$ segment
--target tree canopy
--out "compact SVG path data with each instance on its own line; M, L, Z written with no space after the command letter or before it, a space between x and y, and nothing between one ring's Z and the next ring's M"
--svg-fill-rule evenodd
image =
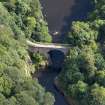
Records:
M36 35L33 33L42 32L46 37L48 36L49 37L47 24L40 22L40 19L42 19L44 23L44 19L42 15L41 8L40 4L38 0L0 0L0 105L53 105L55 100L52 94L48 92L39 84L37 79L32 79L31 73L34 68L29 63L29 55L27 50L26 39L27 38L31 39L32 38L30 37ZM38 41L45 41L49 42L51 41L48 41L52 39L48 38L49 40L44 39L40 36L43 34L37 34L41 37ZM39 63L40 58L38 59L38 58L34 60ZM40 25L41 30L37 30ZM34 38L35 42L36 40L38 39Z
M105 105L105 81L105 0L92 0L92 4L94 5L94 9L90 14L89 12L88 20L86 21L74 21L72 24L71 30L68 34L66 39L65 42L70 44L73 46L70 50L68 54L64 63L63 69L60 74L58 79L63 89L67 96L71 97L78 102L79 105Z

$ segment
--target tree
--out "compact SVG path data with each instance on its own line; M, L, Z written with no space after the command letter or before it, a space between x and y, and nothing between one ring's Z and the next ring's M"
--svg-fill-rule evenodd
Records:
M17 105L40 105L36 102L38 101L33 100L35 99L30 96L29 98L29 95L24 92L20 92L22 93L16 95L17 103Z
M37 80L33 80L30 74L31 74L31 68L34 69L34 68L29 65L27 61L29 56L27 50L26 40L25 36L29 37L30 38L33 31L36 26L36 23L38 23L38 18L36 19L37 16L33 16L32 13L33 9L32 11L31 3L34 1L35 4L38 1L36 0L6 0L8 1L3 2L5 1L0 2L0 105L42 105L42 103L46 103L44 99L46 94L46 92L44 88L42 88L41 84L40 86ZM52 95L48 95L49 100L53 100L53 96ZM28 29L27 35L28 34L30 35L28 36L26 35L26 29ZM43 59L40 57L36 60L39 60L38 62L40 63L40 58ZM39 9L40 8L34 7L34 5L33 3L33 8ZM35 10L33 14L37 12ZM38 6L40 5L38 4L37 4ZM50 103L53 104L53 102Z
M101 70L103 71L97 71L96 74L95 78L97 82L98 83L103 86L105 86L105 70Z
M92 0L94 4L95 8L94 10L91 14L91 18L94 19L101 18L99 19L104 19L105 17L105 1L103 0Z
M36 40L34 41L43 42L51 42L52 40L51 36L49 34L48 28L46 22L45 22L41 19L40 18L40 22L36 24L36 26L35 30L32 35L32 39Z
M97 53L95 55L95 64L98 70L104 70L105 68L105 61L102 55L103 54Z
M2 75L4 76L0 77L0 92L4 94L5 96L9 96L11 94L12 86L13 88L12 81L8 76Z
M71 97L78 99L76 100L80 100L84 98L87 93L88 87L88 85L82 81L78 81L76 84L70 85L69 84L68 91L69 96L73 96Z
M25 30L26 36L27 38L31 38L32 33L36 25L36 19L33 17L27 17L26 22L26 26Z
M44 101L43 105L53 105L53 104L55 101L54 97L49 93L47 92L44 97Z
M90 93L89 96L89 105L105 105L105 88L103 87L98 86L98 87L93 88Z
M91 80L93 80L95 73L95 72L97 69L95 66L95 62L94 53L91 48L88 47L84 47L81 51L79 57L78 58L79 62L79 66L80 70L84 75L85 76L85 80L89 83L94 82Z
M4 95L0 93L0 105L3 105L6 99Z
M89 23L81 22L77 21L79 22L73 22L72 25L71 31L68 35L67 38L68 43L70 43L74 45L84 45L84 44L88 45L92 42L97 39L98 32L94 30L91 29Z

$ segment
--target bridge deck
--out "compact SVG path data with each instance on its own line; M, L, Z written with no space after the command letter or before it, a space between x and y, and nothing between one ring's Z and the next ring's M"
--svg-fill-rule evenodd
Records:
M28 40L27 39L27 44L34 47L40 47L45 48L43 47L48 48L69 48L71 46L68 44L62 44L50 43L38 43L40 42L36 43L32 42Z

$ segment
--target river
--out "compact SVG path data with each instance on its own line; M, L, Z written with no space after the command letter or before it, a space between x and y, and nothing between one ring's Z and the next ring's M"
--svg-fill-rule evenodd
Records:
M41 72L39 78L38 77L39 81L39 82L45 89L53 94L55 98L55 104L53 105L68 105L67 101L64 97L63 94L60 93L60 91L58 91L56 87L54 85L54 80L55 78L58 74L58 72L48 71L44 72Z
M73 21L75 21L79 20L79 21L83 20L87 20L87 15L92 9L92 7L90 1L92 0L40 0L41 3L43 8L43 13L45 17L45 18L48 23L49 30L53 37L53 42L61 42L61 40L65 37L65 33L69 30L70 30L71 25ZM58 69L53 69L55 68L47 70L45 71L47 72L40 72L40 74L38 78L39 82L46 90L51 92L55 97L55 104L53 105L68 105L67 101L66 100L62 94L55 88L54 84L54 80L56 76L57 76L59 72L55 71ZM53 57L52 55L53 61L54 62L55 62L59 61L59 64L57 65L62 65L60 61L62 61L61 59L64 59L63 56L57 57L61 54L54 53L56 54ZM56 36L52 34L55 32L59 32L60 34L56 35ZM62 32L64 34L61 34ZM54 60L55 58L55 61Z
M43 8L42 10L45 18L47 20L50 33L53 37L53 42L59 42L63 40L65 36L65 33L69 30L70 30L71 25L73 21L82 20L86 20L87 18L88 12L92 11L92 6L90 2L92 0L40 0L41 3ZM58 35L54 35L55 32L58 32Z

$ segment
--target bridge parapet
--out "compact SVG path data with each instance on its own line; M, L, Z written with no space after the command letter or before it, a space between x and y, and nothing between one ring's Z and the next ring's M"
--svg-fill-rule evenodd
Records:
M47 58L48 52L50 52L52 50L58 50L64 53L65 56L68 52L70 48L71 47L67 45L66 47L66 44L61 45L63 44L52 44L48 43L50 44L40 43L34 43L28 40L27 39L27 43L29 47L29 51L34 52L38 52L44 54Z
M54 43L47 43L35 42L35 43L28 40L27 39L27 44L31 46L42 47L52 47L53 48L54 47L63 48L67 47L65 48L70 48L71 46L71 44L66 44Z

